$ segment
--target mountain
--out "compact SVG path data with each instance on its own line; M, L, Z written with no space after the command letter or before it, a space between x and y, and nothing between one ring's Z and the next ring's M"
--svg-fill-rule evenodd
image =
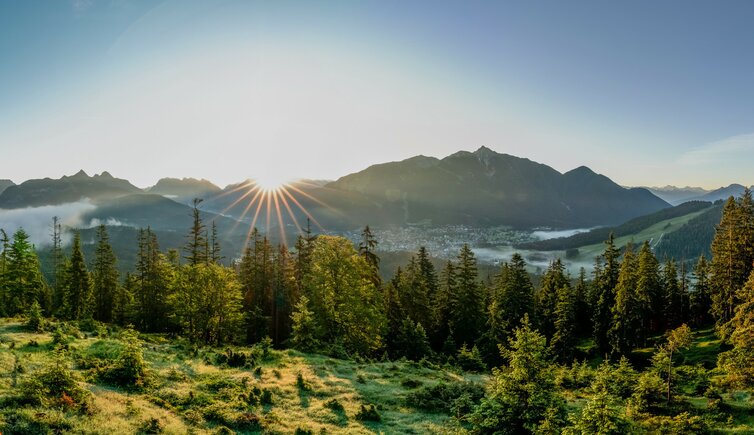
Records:
M15 183L12 181L8 179L0 179L0 193L1 193L7 188L11 186L15 186Z
M691 199L696 200L714 202L720 200L727 200L730 196L739 197L742 195L746 187L742 185L738 184L731 184L731 185L724 187L719 188L697 197Z
M381 213L392 218L392 223L400 224L430 221L435 224L504 225L529 228L540 226L567 228L615 224L668 207L668 203L642 188L626 189L583 166L563 174L546 165L481 147L475 152L462 151L441 159L419 156L402 161L375 165L357 173L348 175L326 185L328 189L359 194L370 199Z
M668 186L661 187L648 187L647 189L655 195L673 205L679 205L694 198L698 198L710 192L709 191L700 187L693 187L689 186L685 187Z
M162 178L153 186L145 190L150 193L161 195L179 202L188 204L195 198L209 198L214 196L221 192L221 188L205 179L185 178L180 179L176 178Z
M125 180L112 177L107 171L99 175L88 176L83 170L72 176L64 176L59 179L49 179L51 178L28 180L18 185L8 187L0 193L0 208L9 209L61 204L79 201L85 199L95 200L105 198L111 198L129 194L143 192Z

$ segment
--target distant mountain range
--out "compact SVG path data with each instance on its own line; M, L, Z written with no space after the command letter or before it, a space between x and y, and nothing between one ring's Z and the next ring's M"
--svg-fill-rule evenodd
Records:
M269 226L300 224L309 215L327 230L354 229L369 223L374 226L464 224L478 226L506 225L521 228L547 227L572 228L619 224L633 218L669 207L668 203L642 188L625 188L583 166L563 174L548 166L527 159L499 153L483 147L473 152L460 151L442 159L420 156L397 162L379 164L331 182L316 181L293 183L288 196L280 195L281 220L272 219ZM54 179L31 180L5 188L0 195L0 209L13 209L70 203L86 199L97 207L91 215L102 221L110 220L141 226L169 222L178 212L171 202L154 199L158 195L185 206L195 197L204 198L203 209L229 218L249 220L256 210L248 205L253 196L243 183L220 188L207 180L167 178L160 180L155 186L142 190L125 180L116 178L106 172L92 177L81 171L75 175ZM267 225L266 210L262 210L265 218L255 221L260 228Z
M7 179L0 179L0 193L1 193L8 187L13 186L16 184L12 181Z
M731 185L712 190L708 190L698 187L678 187L674 186L654 187L648 187L647 189L657 196L673 205L678 205L688 201L703 201L714 202L718 200L724 200L731 196L739 197L744 193L745 186L738 184L731 184Z

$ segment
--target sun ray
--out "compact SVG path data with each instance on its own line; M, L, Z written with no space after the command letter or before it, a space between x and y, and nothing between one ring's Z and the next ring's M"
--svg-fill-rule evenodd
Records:
M316 219L309 212L306 208L302 206L299 202L291 193L286 190L283 190L283 193L289 197L298 207L298 208L302 210L311 221L315 223L315 224L320 230L324 231L324 229Z
M282 202L295 226L296 230L299 235L303 234L303 231L290 206L287 200L284 195L285 194L281 194L280 197L281 202Z
M263 201L260 197L260 200L258 201L256 209L251 224L247 233L246 240L244 246L247 246L249 242L251 235L251 234L255 228L257 219L259 215L262 205Z
M281 237L280 244L283 246L287 246L287 240L285 236L285 229L282 218L281 211L278 199L278 194L279 190L272 191L272 194L276 211L279 228L280 236Z
M233 227L232 226L231 232L233 232L245 217L248 212L257 200L262 192L261 188L260 190L257 190L257 192L254 196L249 202L240 216L236 221L236 222Z

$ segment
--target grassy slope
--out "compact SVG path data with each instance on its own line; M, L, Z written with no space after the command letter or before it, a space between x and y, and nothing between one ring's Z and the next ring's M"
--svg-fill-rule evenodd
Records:
M636 247L645 241L650 241L653 247L658 243L664 234L672 232L680 228L689 221L695 217L705 212L707 209L674 218L661 221L635 234L622 236L615 239L616 246L621 247L629 242L633 242ZM604 244L600 243L591 245L579 247L578 261L593 261L593 259L604 251Z
M459 374L449 370L425 367L411 362L359 363L291 351L273 352L271 359L261 362L261 375L251 369L220 367L205 362L205 357L213 357L203 349L194 357L186 344L167 341L158 336L147 336L145 356L151 368L153 386L143 392L130 393L102 384L90 383L86 386L93 394L96 413L90 417L76 414L58 415L59 411L37 408L22 411L43 419L64 418L73 425L73 431L88 433L136 433L151 418L158 419L166 433L214 433L219 425L210 421L191 422L187 415L161 399L167 397L186 397L191 393L202 394L207 384L222 379L240 383L246 378L248 383L271 390L274 404L255 407L252 411L260 416L267 433L293 433L298 427L310 429L317 433L324 429L329 433L439 433L449 422L449 416L444 414L430 414L406 407L403 399L410 389L402 386L401 381L409 378L427 385L444 380L470 380L484 383L485 375ZM0 374L0 398L14 393L11 376L15 353L19 355L27 374L49 362L52 338L50 333L28 333L18 322L5 320L0 323ZM81 355L115 358L121 345L117 340L105 338L78 338L69 343L73 351ZM377 406L382 418L380 423L361 422L354 418L362 404ZM335 412L325 407L324 402L336 398L345 408L344 412ZM313 386L310 392L301 391L297 385L298 372ZM77 369L83 380L87 372ZM36 341L39 346L30 346L29 341ZM9 349L13 342L15 350Z

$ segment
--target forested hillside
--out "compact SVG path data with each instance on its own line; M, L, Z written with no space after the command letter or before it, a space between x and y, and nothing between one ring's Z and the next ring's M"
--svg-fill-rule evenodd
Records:
M98 227L93 258L85 258L79 232L65 248L55 227L50 279L44 279L39 259L24 230L0 235L0 315L7 318L0 326L0 432L35 433L106 431L119 433L198 432L230 433L405 432L497 434L750 433L754 430L754 328L754 202L748 190L739 200L727 200L711 244L711 260L701 257L691 271L673 259L660 259L649 244L619 246L609 233L591 275L570 276L558 259L537 279L527 273L524 258L515 254L490 280L480 277L474 253L466 245L438 271L423 247L387 281L380 276L379 242L366 226L356 247L345 238L303 232L293 247L275 245L255 229L241 258L226 267L215 226L206 225L196 203L182 250L161 251L156 234L149 227L138 232L135 269L120 275L106 226Z

